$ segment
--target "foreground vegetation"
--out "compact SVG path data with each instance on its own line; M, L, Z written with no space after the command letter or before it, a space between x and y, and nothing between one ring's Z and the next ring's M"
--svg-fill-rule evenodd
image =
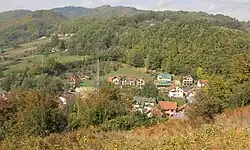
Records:
M75 149L137 149L201 149L248 149L250 145L249 139L250 137L249 125L250 117L249 119L250 107L240 109L228 111L217 117L216 121L212 124L208 124L194 127L194 124L186 120L171 120L167 123L161 123L155 126L147 128L139 128L131 131L121 132L102 132L99 128L91 127L87 129L82 129L72 133L60 134L54 134L44 138L42 137L23 137L21 141L13 137L6 140L1 143L1 147L4 149L24 149L28 150L35 149ZM199 125L196 121L195 125Z

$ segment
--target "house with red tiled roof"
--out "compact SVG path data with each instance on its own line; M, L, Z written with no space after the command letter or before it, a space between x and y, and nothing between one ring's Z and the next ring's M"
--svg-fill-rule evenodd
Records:
M111 76L108 78L108 82L109 82L116 85L120 85L121 81L121 77L117 76Z
M163 112L162 114L161 110L154 106L151 110L147 112L147 117L151 118L152 117L159 117L159 118L163 117Z
M209 84L207 83L210 81L206 80L199 80L197 83L197 87L201 88Z
M173 118L178 119L186 118L185 117L186 110L190 109L191 108L187 105L185 103L183 106L177 107L177 110L173 117Z
M174 116L177 111L177 104L176 102L172 102L160 101L159 103L159 107L161 111L162 111L164 116L170 116L168 117Z
M187 105L185 103L184 105L177 108L177 112L183 112L191 108Z

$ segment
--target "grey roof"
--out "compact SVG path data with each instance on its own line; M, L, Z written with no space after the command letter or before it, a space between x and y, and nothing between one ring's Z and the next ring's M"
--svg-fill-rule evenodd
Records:
M156 101L156 99L154 98L138 97L137 96L136 97L135 96L133 100L134 104L135 102L139 104L141 108L142 107L143 107L145 103L155 103Z
M162 73L157 75L160 76L165 79L172 79L172 75L168 73Z

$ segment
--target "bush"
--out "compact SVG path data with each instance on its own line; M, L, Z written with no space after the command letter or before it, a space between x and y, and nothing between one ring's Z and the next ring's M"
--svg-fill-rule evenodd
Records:
M98 126L102 124L107 120L111 120L117 117L123 116L127 114L129 109L128 104L121 99L118 89L116 87L107 85L102 85L102 87L100 90L99 96L98 100L95 93L90 93L83 99L77 101L74 107L72 112L69 115L69 125L68 127L71 131L80 127L87 127L91 125L96 126Z
M129 130L142 126L146 126L146 127L154 125L163 120L162 120L155 118L148 118L147 116L141 115L135 115L131 116L126 116L118 117L114 119L107 121L106 121L102 124L102 128L105 130L111 131L113 130L117 131L118 130Z

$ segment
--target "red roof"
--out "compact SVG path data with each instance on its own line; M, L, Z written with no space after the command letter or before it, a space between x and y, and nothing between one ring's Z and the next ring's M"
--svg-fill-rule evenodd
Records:
M109 82L113 82L113 78L115 77L112 76L107 78L109 79L107 81Z
M138 79L134 77L126 77L126 79L132 81L136 81Z
M189 106L185 104L185 105L178 107L178 111L180 111L184 109L187 110L191 108Z
M114 82L112 81L116 78L120 79L119 75L118 77L116 76L111 76L108 78L108 82Z
M151 111L154 116L160 116L158 117L163 116L163 114L157 107L153 107Z
M160 108L164 110L170 110L168 109L175 110L177 109L177 103L173 102L169 102L161 101L159 103Z
M200 83L202 83L206 84L210 81L206 80L199 80Z
M176 88L177 86L178 85L172 84L169 89L170 90L172 90Z

